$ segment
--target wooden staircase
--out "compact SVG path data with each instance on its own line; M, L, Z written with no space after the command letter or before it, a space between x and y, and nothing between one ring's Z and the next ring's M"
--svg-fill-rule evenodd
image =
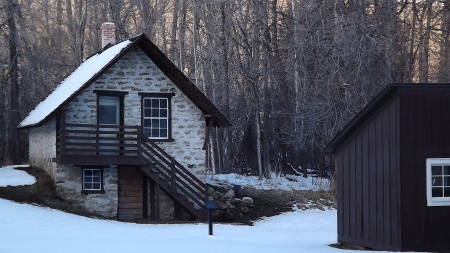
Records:
M205 184L161 148L142 134L138 134L138 139L141 156L146 165L140 167L143 172L152 180L165 192L169 195L197 219L204 222L206 218L206 212L205 201L207 197L207 189Z

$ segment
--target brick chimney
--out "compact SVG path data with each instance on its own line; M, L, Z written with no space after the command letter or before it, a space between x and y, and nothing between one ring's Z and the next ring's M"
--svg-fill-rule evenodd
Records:
M115 43L115 24L110 22L106 22L101 25L102 41L102 48L103 48L108 44L110 43L113 44Z

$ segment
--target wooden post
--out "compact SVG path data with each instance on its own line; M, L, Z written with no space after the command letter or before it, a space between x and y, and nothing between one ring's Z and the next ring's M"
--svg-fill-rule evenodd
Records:
M139 131L139 126L136 126L136 134L137 138L136 143L137 147L135 148L137 148L136 153L137 151L137 158L141 158L142 156L142 148L141 143L142 139L141 141L142 136L140 130Z
M208 116L204 116L207 117L208 117L209 120L208 125L206 131L204 143L202 149L204 150L208 149L208 143L210 136L211 131L213 124L214 121L212 117Z
M182 220L182 208L179 202L175 200L174 201L174 219L177 220Z
M209 200L208 186L205 182L204 186L205 190L204 188L205 193L204 191L205 196L204 203L205 208L204 212L205 216L209 214L207 213L208 211L206 207Z
M176 189L176 180L175 165L175 161L173 157L170 157L170 169L171 183L171 187L172 193L177 194Z
M148 204L149 200L148 195L148 178L145 174L141 174L143 175L143 188L142 186L143 194L143 217L144 219L148 219Z
M65 157L66 153L66 131L66 124L65 111L61 111L60 114L60 123L59 121L60 133L59 137L60 145L60 156L59 160L61 160Z
M150 185L150 219L153 220L159 220L160 218L159 196L160 192L159 193L159 188L154 181L150 179L149 181Z

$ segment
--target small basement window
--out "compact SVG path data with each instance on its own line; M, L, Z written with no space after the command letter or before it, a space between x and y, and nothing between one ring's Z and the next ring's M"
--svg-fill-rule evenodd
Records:
M82 169L82 192L85 193L102 193L104 192L103 185L103 169L101 168L95 168L87 167Z
M430 158L426 160L427 172L427 206L450 206L450 158Z

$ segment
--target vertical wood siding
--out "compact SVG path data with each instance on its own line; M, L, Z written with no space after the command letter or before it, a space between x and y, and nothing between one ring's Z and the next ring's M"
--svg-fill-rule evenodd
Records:
M450 158L450 92L443 90L421 90L410 89L401 92L401 141L402 149L401 153L402 175L401 185L402 231L403 250L421 250L432 251L450 248L450 207L444 206L438 206L428 207L426 197L426 158Z
M139 169L128 166L119 166L118 169L119 184L118 219L124 221L130 221L143 219L144 214L143 211L144 207L143 202L144 195L143 194L143 174Z
M399 196L399 131L398 117L399 111L399 104L398 97L394 97L381 108L362 126L348 140L336 154L338 189L338 240L343 243L347 243L376 248L395 250L400 249Z

